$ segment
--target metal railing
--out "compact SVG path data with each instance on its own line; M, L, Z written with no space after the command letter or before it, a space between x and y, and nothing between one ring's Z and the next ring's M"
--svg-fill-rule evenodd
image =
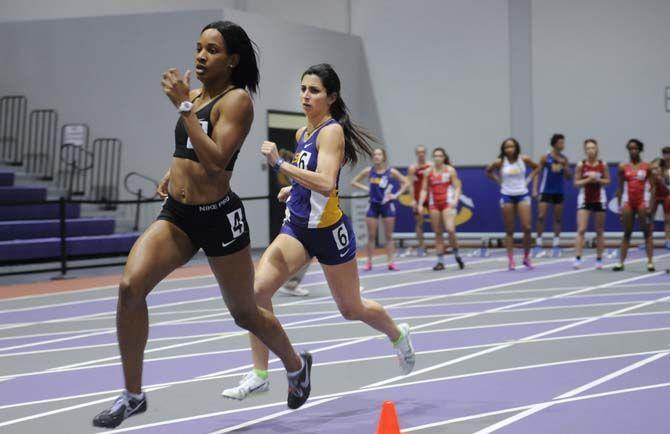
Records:
M139 227L140 215L140 206L143 199L153 199L157 195L156 191L159 185L158 181L152 178L137 172L129 172L124 178L124 187L127 192L136 198L136 206L134 219L133 230L137 231ZM142 188L137 188L135 189L131 188L129 184L130 180L135 178L147 182L151 184L151 188L144 190L144 191L148 190L152 193L151 196L144 196Z
M60 150L60 165L62 169L59 170L59 184L68 183L65 185L59 185L63 188L66 188L66 195L67 199L71 199L73 195L85 195L85 184L87 171L93 169L93 154L81 146L70 144L63 144Z
M116 138L99 138L94 140L92 147L93 160L94 160L91 178L90 197L94 200L103 202L103 208L110 210L116 209L114 202L118 201L119 195L120 173L122 142Z
M57 148L58 132L58 115L55 110L47 109L39 109L30 111L28 123L28 138L26 148L23 154L26 172L37 175L41 180L53 180L54 176L54 168L56 161L58 152Z
M21 165L23 154L22 149L26 125L27 101L26 96L16 95L10 95L0 98L0 158L5 162L14 165Z
M163 199L146 198L130 200L103 201L97 200L73 200L62 197L57 200L33 201L21 201L0 204L0 207L15 206L58 204L59 208L59 233L60 253L58 258L45 258L11 261L13 260L0 261L0 266L18 266L54 262L59 261L59 267L43 268L38 269L32 268L27 270L0 272L0 276L4 276L45 272L60 272L60 277L65 277L69 270L125 265L125 261L97 263L93 264L71 265L71 261L78 261L90 259L101 259L122 256L126 256L128 252L122 253L109 253L93 255L86 255L72 256L68 251L67 216L68 204L84 204L111 205L115 208L119 205L138 206L163 202ZM239 198L244 201L269 200L270 196L253 196Z

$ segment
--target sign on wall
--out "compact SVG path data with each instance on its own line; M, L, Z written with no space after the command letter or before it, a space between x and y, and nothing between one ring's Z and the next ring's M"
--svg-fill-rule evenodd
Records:
M85 124L67 124L62 127L62 144L68 144L76 146L85 146L88 142L88 126Z

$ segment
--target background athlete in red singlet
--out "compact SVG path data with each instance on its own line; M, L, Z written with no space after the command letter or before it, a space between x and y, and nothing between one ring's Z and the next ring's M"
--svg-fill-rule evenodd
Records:
M649 217L649 208L654 209L655 191L655 186L651 179L650 164L640 159L645 145L637 139L630 139L626 146L629 153L629 163L620 163L618 170L618 184L616 193L617 201L621 214L621 219L624 231L620 254L620 263L613 268L614 271L623 271L633 229L635 215L637 214L640 228L644 235L648 260L647 271L656 271L653 262L653 245L652 232Z
M448 233L450 245L460 269L464 269L464 264L459 254L458 243L455 232L455 220L457 205L461 195L462 185L454 167L450 165L449 157L443 148L438 147L433 150L433 166L427 173L423 180L419 203L423 203L428 198L431 221L435 233L436 247L438 261L433 270L444 270L444 240L443 235L445 227Z
M424 214L428 207L428 202L419 202L419 198L424 177L427 171L432 167L430 163L426 161L426 149L424 145L418 145L415 149L415 153L417 162L408 168L408 176L413 196L413 205L415 221L415 229L419 245L417 249L417 256L421 257L426 256L424 240Z
M653 232L653 224L659 205L662 209L664 218L665 248L670 250L670 172L666 160L662 158L656 158L651 164L652 179L655 186L655 196L654 207L650 211L650 216Z
M609 171L605 162L598 158L598 142L594 139L588 139L583 142L586 158L577 164L574 179L574 186L580 189L578 196L577 225L577 234L575 242L576 257L573 268L580 268L582 264L581 256L583 249L585 233L587 229L589 218L593 213L597 247L596 269L602 269L602 256L604 248L604 231L607 201L605 187L610 184Z

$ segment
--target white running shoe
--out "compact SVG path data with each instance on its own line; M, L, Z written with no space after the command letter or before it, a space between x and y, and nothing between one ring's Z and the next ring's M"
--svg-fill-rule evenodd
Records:
M398 342L394 344L394 345L398 358L402 375L407 375L413 370L415 363L415 354L413 346L411 342L410 333L410 326L406 323L398 324L398 328L401 332L401 336Z
M254 372L250 370L242 379L237 387L226 389L222 392L222 396L232 399L241 400L252 394L260 393L269 391L269 379L262 379Z
M279 288L278 292L285 295L289 295L299 297L304 297L309 295L310 294L309 290L302 288L298 286L292 289L288 287L284 286L283 286Z
M573 268L576 269L580 269L582 265L582 260L580 259L575 259L573 263Z

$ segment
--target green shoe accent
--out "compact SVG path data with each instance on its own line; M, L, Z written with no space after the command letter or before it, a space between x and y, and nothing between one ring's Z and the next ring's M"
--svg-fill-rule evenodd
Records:
M268 377L269 375L267 370L265 370L253 369L254 374L260 378L264 380L268 379Z
M398 339L394 341L392 341L392 343L394 347L397 346L404 337L405 335L402 330L403 329L398 328L398 330L400 333L400 335Z

